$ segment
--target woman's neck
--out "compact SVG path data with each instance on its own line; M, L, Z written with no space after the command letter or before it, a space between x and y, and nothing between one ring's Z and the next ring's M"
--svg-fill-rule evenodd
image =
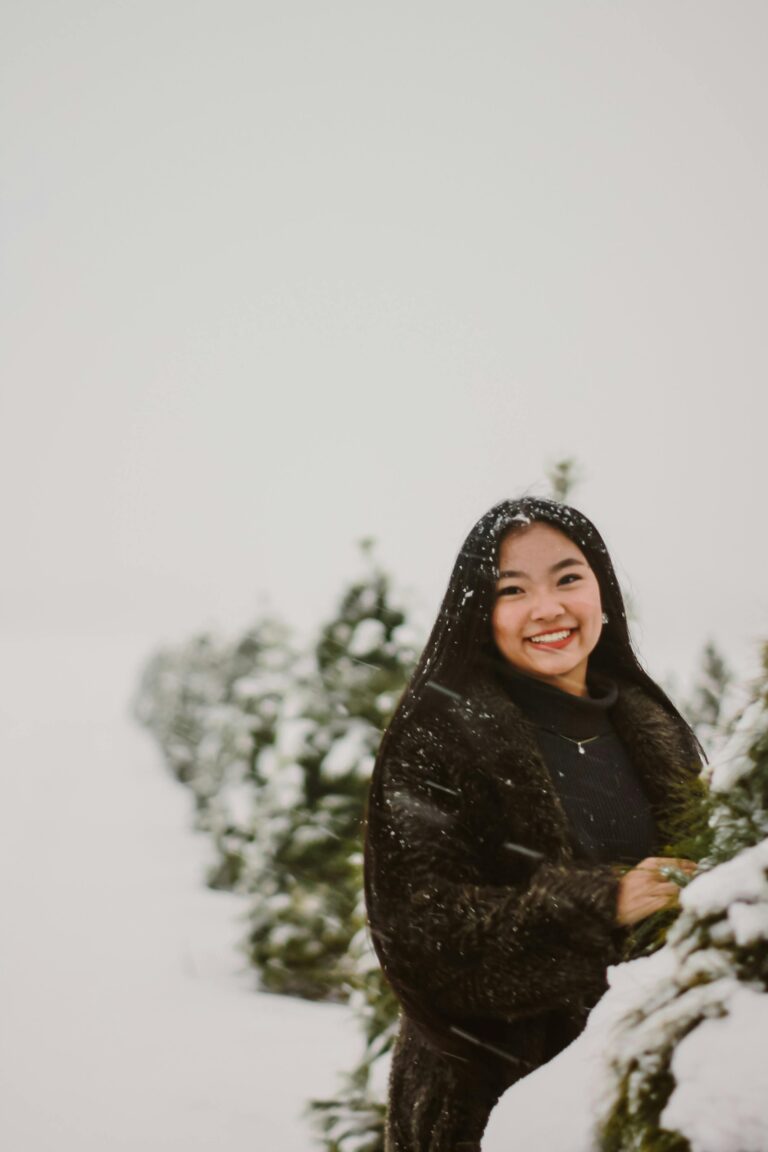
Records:
M501 658L496 665L499 677L510 697L534 722L553 728L577 739L584 738L610 727L608 712L618 697L618 686L609 676L599 673L592 673L588 678L588 693L583 696L577 696L561 688L520 671Z

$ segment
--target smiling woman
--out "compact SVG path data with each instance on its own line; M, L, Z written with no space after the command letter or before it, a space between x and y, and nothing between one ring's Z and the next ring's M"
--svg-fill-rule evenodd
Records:
M429 642L380 746L369 793L365 858L366 898L372 937L385 973L402 1006L400 1030L393 1056L387 1117L386 1152L472 1152L477 1149L491 1109L505 1087L550 1059L577 1036L606 986L606 967L621 958L630 925L677 901L678 886L659 870L666 864L690 871L693 864L661 857L671 824L700 772L701 751L690 729L661 688L641 668L630 641L622 597L604 542L592 523L578 511L553 501L528 498L496 505L477 523L463 544Z

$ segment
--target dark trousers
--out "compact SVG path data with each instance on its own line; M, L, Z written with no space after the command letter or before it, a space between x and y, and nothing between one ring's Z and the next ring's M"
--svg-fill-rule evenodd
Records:
M500 1062L495 1068L491 1063L482 1064L441 1053L424 1039L406 1015L402 1015L399 1033L394 1048L391 1067L385 1142L385 1152L480 1152L480 1141L493 1107L504 1090L524 1073Z

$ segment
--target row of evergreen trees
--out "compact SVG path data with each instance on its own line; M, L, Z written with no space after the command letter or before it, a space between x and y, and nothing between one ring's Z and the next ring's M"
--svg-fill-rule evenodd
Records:
M384 1067L394 1036L398 1008L381 976L366 927L362 880L362 823L368 784L378 743L417 659L420 643L387 574L376 561L370 542L363 542L364 573L343 592L335 612L304 651L294 645L287 629L273 619L262 620L233 643L206 634L153 654L143 671L134 703L135 717L156 737L171 772L192 791L196 827L208 834L213 851L207 881L211 887L238 892L245 899L247 932L242 944L264 990L310 999L349 1003L360 1018L364 1039L361 1062L340 1086L338 1099L314 1102L314 1119L329 1152L373 1152L381 1147L384 1093L374 1067Z

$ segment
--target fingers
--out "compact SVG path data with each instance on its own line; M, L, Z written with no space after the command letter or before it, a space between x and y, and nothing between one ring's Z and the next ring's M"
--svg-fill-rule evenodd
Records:
M621 924L634 923L654 912L679 906L682 878L692 876L699 867L695 862L683 858L661 857L647 857L624 874L620 881L620 893L618 903L618 919Z
M639 894L633 894L620 901L617 908L617 919L620 924L633 924L653 914L676 906L679 901L679 889L671 884L671 891L663 892L656 890Z
M694 874L698 869L698 864L693 861L685 859L674 859L669 862L677 868L680 871L688 875Z
M689 876L694 874L699 867L696 862L682 858L660 857L647 857L636 866L637 871L645 871L668 876L670 872L679 872Z
M644 871L658 873L660 868L670 864L669 858L659 857L647 857L641 861L635 866L638 871Z
M658 870L665 879L669 879L678 885L693 877L697 870L697 866L692 861L682 860L670 859Z

